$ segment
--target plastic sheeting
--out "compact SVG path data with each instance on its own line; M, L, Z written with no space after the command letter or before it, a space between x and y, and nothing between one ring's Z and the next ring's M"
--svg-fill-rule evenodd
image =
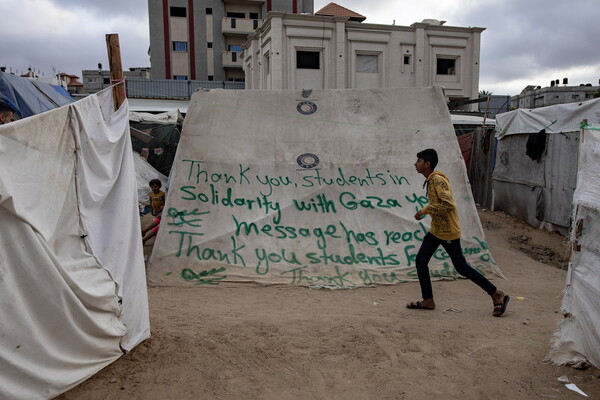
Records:
M562 309L565 318L553 338L549 358L557 364L581 367L589 363L600 368L600 307L600 192L598 185L600 178L600 124L584 129L580 150L577 184L573 200L575 208L571 233L572 249Z
M0 236L0 308L2 318L0 341L0 398L21 399L50 399L76 385L122 355L122 349L129 350L149 336L149 317L134 168L129 134L126 103L117 112L113 111L112 91L108 90L63 107L0 127L0 216L3 226Z
M490 254L469 188L463 161L441 88L412 89L319 90L305 91L199 91L194 94L186 118L171 177L172 181L158 235L148 268L148 281L168 285L213 285L222 282L252 282L312 286L352 287L376 284L393 284L417 279L414 260L430 219L415 222L414 213L426 204L424 178L413 169L417 151L436 147L441 159L438 168L449 176L458 206L462 229L462 243L468 261L488 277L500 273ZM455 279L459 277L445 252L440 248L430 264L433 279Z
M155 114L143 112L135 112L131 111L129 114L129 120L133 122L153 123L172 124L183 124L183 116L179 110L175 110L177 111L172 111Z
M534 133L538 132L544 128L548 134L557 133L579 132L582 120L587 119L589 124L600 124L600 98L577 103L562 104L532 109L519 109L496 115L496 135L501 138L508 135Z
M6 73L0 71L0 99L13 108L20 118L24 118L68 104L74 101L72 98L68 97L54 89L52 85Z
M569 230L572 213L571 206L576 183L578 170L577 157L579 147L579 133L582 125L586 119L589 124L600 123L600 99L593 99L585 102L564 104L528 110L516 110L496 116L496 130L498 138L496 163L493 173L493 209L504 211L537 227L557 231L566 236ZM543 129L548 133L545 146L540 157L534 161L526 154L527 139Z

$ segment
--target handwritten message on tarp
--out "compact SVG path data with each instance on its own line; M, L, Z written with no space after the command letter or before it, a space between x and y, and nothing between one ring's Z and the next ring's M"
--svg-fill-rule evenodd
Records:
M204 92L194 96L183 130L164 213L148 272L151 282L178 285L213 285L228 281L336 287L352 287L376 284L392 284L416 279L415 258L428 226L428 220L414 221L413 214L427 204L422 178L412 167L418 150L429 147L438 147L443 156L445 170L452 179L463 224L463 247L468 261L486 276L495 271L495 265L483 235L469 191L455 138L448 118L435 118L436 107L446 107L441 98L436 103L435 89L426 89L406 94L399 91L317 91L310 107L293 92ZM433 278L454 279L458 278L445 251L440 247L430 264ZM417 116L403 120L402 113L389 108L389 104L400 104L411 95L434 110L433 117L424 116L422 107L416 107ZM403 112L412 114L413 105ZM423 128L414 130L413 123Z

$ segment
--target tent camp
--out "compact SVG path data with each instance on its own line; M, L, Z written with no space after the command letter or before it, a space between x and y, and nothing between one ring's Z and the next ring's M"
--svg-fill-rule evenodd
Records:
M579 153L579 168L577 176L577 184L573 199L574 208L571 235L571 254L562 308L565 318L554 336L549 358L557 364L581 367L591 364L600 369L600 298L600 189L598 185L600 181L600 124L585 124L582 128Z
M564 104L532 109L519 109L505 113L496 116L496 135L498 139L495 168L493 172L493 209L504 211L536 227L559 232L566 236L570 227L571 215L571 205L577 179L577 156L580 145L580 126L585 119L591 124L600 123L600 98L583 102Z
M441 158L439 166L451 179L463 228L463 245L468 261L485 275L500 274L489 251L468 185L464 163L441 88L402 89L259 91L210 90L196 92L190 103L171 176L171 185L161 225L148 268L148 279L156 285L212 285L227 281L334 287L352 287L403 282L417 279L414 262L416 253L427 230L428 220L414 221L414 213L427 203L423 177L417 174L413 165L418 151L428 148L438 148ZM447 254L439 249L432 264L432 275L437 279L458 279Z
M24 78L4 72L0 72L0 100L10 106L21 119L68 104L73 102L74 100L64 88L35 80Z
M49 399L71 388L121 356L149 336L149 317L135 178L128 124L127 102L115 113L112 92L109 90L56 109L0 126L0 218L3 227L0 236L0 311L2 318L0 337L0 399Z

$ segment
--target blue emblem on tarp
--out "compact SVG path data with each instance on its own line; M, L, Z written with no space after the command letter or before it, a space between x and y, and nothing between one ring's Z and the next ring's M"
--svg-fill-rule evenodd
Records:
M319 163L319 159L317 155L310 153L306 153L299 155L297 158L297 163L300 167L308 169L308 168L312 168L316 167Z
M314 102L310 101L301 101L297 106L297 111L304 115L309 115L314 114L317 110L317 106Z

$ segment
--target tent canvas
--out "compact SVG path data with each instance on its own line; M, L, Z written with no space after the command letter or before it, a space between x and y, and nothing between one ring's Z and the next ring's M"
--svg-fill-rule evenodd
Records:
M588 124L583 127L581 145L579 151L579 168L577 178L577 185L573 199L574 212L570 239L571 243L571 254L562 307L562 311L565 318L554 336L549 357L556 364L580 367L590 364L600 368L600 309L600 189L597 184L600 180L600 124Z
M0 340L0 398L21 399L52 398L81 382L149 337L149 317L134 168L129 134L126 103L115 113L111 89L66 106L0 126L0 216L3 226L0 236L0 309L2 316Z
M498 140L496 154L496 162L493 174L493 209L504 211L536 227L554 230L566 236L569 229L571 216L571 204L577 178L577 154L579 147L579 132L582 121L586 119L591 123L600 123L600 98L584 102L557 105L533 109L520 109L505 113L496 116L496 128ZM526 153L527 143L531 136L541 131L544 128L547 135L545 146L539 158L531 159Z
M148 268L148 280L155 284L172 285L199 285L226 282L250 282L335 287L352 287L417 280L414 259L427 228L428 220L414 221L414 213L426 204L424 180L414 169L416 153L426 148L438 148L441 158L439 168L449 176L456 198L463 229L462 241L467 260L485 275L501 274L490 254L469 188L463 161L441 88L399 89L262 91L196 91L190 103L171 176L171 184L161 225ZM431 263L433 279L456 279L457 275L444 251L439 249Z

